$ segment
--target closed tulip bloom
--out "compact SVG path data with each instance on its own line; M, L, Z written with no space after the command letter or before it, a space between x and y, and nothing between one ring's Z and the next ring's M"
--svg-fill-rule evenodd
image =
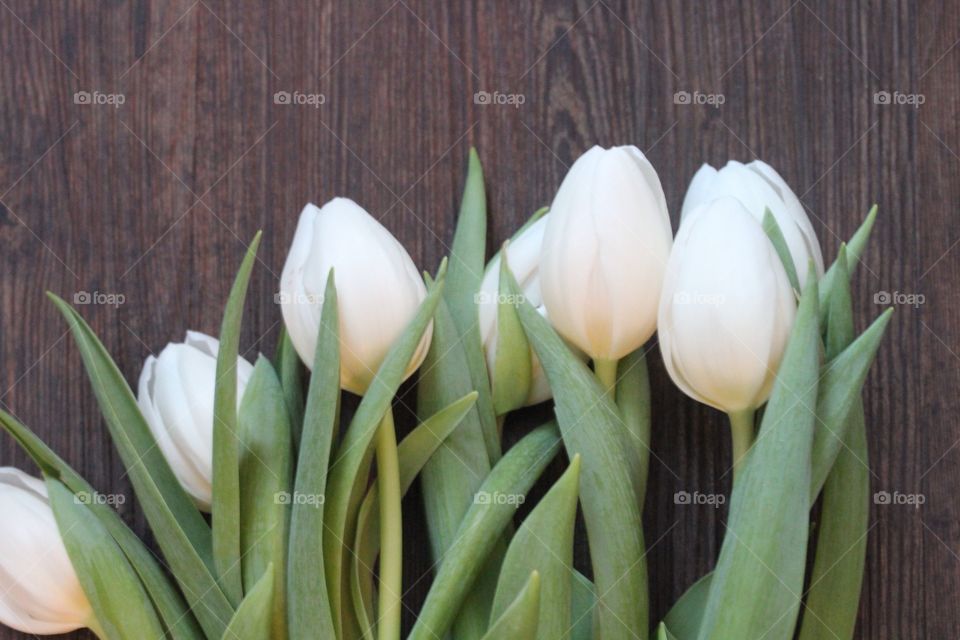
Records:
M554 199L544 234L540 271L540 283L544 304L551 322L560 334L595 360L616 361L641 346L654 333L663 274L673 239L664 194L655 170L635 146L626 146L607 149L595 146L579 158L569 170Z
M671 378L690 397L731 414L751 411L764 403L769 395L789 336L796 311L795 296L779 257L760 224L736 199L727 197L708 202L684 216L668 263L659 311L658 332L663 359Z
M183 487L202 510L209 511L212 497L212 468L214 403L217 357L219 346L219 340L200 332L188 331L183 343L169 343L157 357L149 356L140 375L138 389L138 403L160 449ZM237 363L238 405L254 367L241 356Z
M25 633L46 635L61 634L89 626L93 621L92 609L81 587L69 558L48 500L47 488L44 482L12 467L1 467L0 472L0 510L3 514L4 525L0 534L0 623Z
M524 298L542 314L547 314L541 296L539 271L542 240L549 213L535 222L508 244L508 264L520 287ZM501 259L499 253L487 266L477 300L481 336L490 374L494 375L498 338L498 320L499 282ZM549 399L552 394L539 360L531 348L531 372L530 389L525 405L529 406Z
M400 336L426 296L424 281L406 250L387 229L356 203L346 198L335 198L320 208L310 203L303 209L281 277L280 298L282 313L290 339L304 363L311 369L320 325L323 294L329 272L333 269L338 302L341 352L341 387L361 396L366 391L390 348ZM432 331L428 330L420 343L407 371L407 377L420 366L428 350Z
M805 284L809 261L813 261L818 277L824 274L824 266L822 254L817 237L801 202L783 179L772 167L761 161L756 160L746 164L730 160L720 171L704 163L691 181L682 208L682 218L695 208L719 197L728 196L736 198L755 219L761 222L768 207L780 228L790 252L801 287Z

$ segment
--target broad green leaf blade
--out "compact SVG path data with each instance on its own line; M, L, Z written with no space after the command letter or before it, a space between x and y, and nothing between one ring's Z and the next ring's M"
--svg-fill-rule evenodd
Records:
M504 560L491 613L491 621L507 616L508 610L523 591L531 573L539 574L542 578L538 635L539 640L559 640L566 637L571 628L572 570L574 529L578 500L581 457L575 456L566 471L526 518L512 540Z
M468 161L468 170L450 257L449 271L444 296L464 354L472 383L470 389L478 391L479 395L476 408L482 429L484 441L491 464L499 459L501 450L491 394L490 382L480 336L475 296L479 292L484 273L485 261L487 214L483 171L476 149L471 148Z
M815 430L812 454L812 465L810 495L811 505L819 493L842 445L841 440L845 435L848 423L847 419L858 401L862 387L892 314L892 308L882 314L847 348L825 366L820 382L820 392L817 404L817 425Z
M281 640L287 638L286 585L286 566L290 505L293 488L293 458L292 437L281 383L268 360L260 355L245 391L239 411L241 527L242 576L244 592L249 593L272 565L274 587L271 638ZM315 555L321 555L318 547Z
M671 608L665 617L664 622L674 636L679 640L696 640L709 595L712 573L708 573L695 582L680 598Z
M601 636L606 639L639 636L643 640L648 634L648 604L646 565L641 517L634 481L633 466L627 453L627 435L617 407L593 374L556 333L545 319L527 301L517 298L519 315L528 336L544 368L549 383L554 392L555 409L567 452L571 457L579 453L583 458L580 491L599 603L596 610ZM515 278L510 273L508 293L520 293Z
M768 207L764 212L762 223L762 227L775 249L788 277L789 282L795 291L800 291L799 279L791 253L777 221Z
M649 467L651 427L651 406L649 377L643 346L621 360L618 365L618 380L616 388L616 403L620 411L626 436L626 450L631 466L638 499L639 510L642 515L644 505Z
M427 296L397 342L390 349L352 419L330 468L324 513L323 551L328 595L336 629L344 629L337 622L337 616L353 619L353 609L346 601L349 594L349 575L347 559L355 534L356 516L366 490L368 478L366 473L372 453L371 444L382 419L403 380L406 369L440 302L445 271L445 262L436 281L431 287Z
M408 640L433 640L446 634L460 609L461 605L484 567L485 562L529 489L560 449L560 439L555 424L549 423L532 431L509 450L491 472L477 493L473 503L464 517L456 539L443 560L410 636Z
M657 640L677 640L676 636L671 633L671 632L663 622L661 622L657 630Z
M354 553L352 558L351 589L355 613L363 636L372 640L374 628L374 578L373 569L379 549L379 502L377 485L373 484L369 490L359 510ZM477 393L472 392L435 414L412 430L398 446L401 492L405 494L423 467L438 448L457 427L476 401Z
M814 273L808 277L791 334L756 441L733 488L726 532L712 580L706 608L698 637L702 640L721 638L765 638L769 640L785 640L792 637L800 603L807 550L810 471L820 353L817 281Z
M816 544L816 552L801 625L800 640L815 640L826 637L835 637L839 640L850 640L853 636L858 610L866 554L870 498L867 440L862 402L858 398L848 418L843 445L825 483ZM838 280L829 300L826 337L826 355L832 359L850 345L854 337L853 309L847 270L845 247L840 248Z
M327 279L312 372L309 385L295 480L294 496L325 497L332 445L336 429L340 389L339 322L331 322L323 319L339 318L336 290L332 271ZM317 550L323 550L324 507L313 500L295 500L292 506L287 576L288 618L290 637L294 640L307 640L315 637L334 638L334 619L325 578L324 555Z
M212 507L213 556L218 580L224 592L236 607L243 596L241 569L239 463L238 421L237 416L237 364L241 321L248 284L261 236L259 231L251 243L242 262L228 298L221 328L217 360L214 399Z
M299 450L305 406L303 374L304 368L284 326L281 333L277 348L275 368L280 378L289 417L293 438L295 451Z
M233 608L212 575L213 566L210 529L195 505L182 488L159 449L130 389L119 370L91 329L74 309L56 295L48 294L64 316L73 334L106 423L135 490L141 506L166 560L187 601L207 635L219 637L233 613Z
M866 249L877 215L878 208L875 203L871 208L864 221L846 245L847 253L847 278L851 276L855 266L860 260ZM821 280L819 287L820 319L822 325L825 321L826 315L829 306L829 300L836 285L838 266L835 262L827 271Z
M275 636L271 636L271 615L274 608L273 604L274 592L274 568L271 563L261 577L241 602L236 612L222 636L221 640L274 640Z
M497 343L493 378L493 402L496 415L500 416L525 405L530 392L532 373L532 364L530 354L530 347L513 303L508 296L498 295L497 306ZM506 260L500 260L500 279L503 280L508 264Z
M590 580L574 569L572 575L572 593L571 614L572 624L568 638L572 640L593 640L593 619L596 602L596 594L594 585Z
M76 495L57 479L47 476L46 483L49 499L62 539L81 586L93 610L97 622L108 640L127 640L131 638L164 638L165 631L143 586L123 552L98 519Z
M538 623L543 624L543 613L540 605L541 597L541 580L539 575L536 571L532 571L514 600L509 604L483 637L483 640L527 640L543 636L538 634Z
M86 500L87 506L118 544L137 573L155 605L172 640L198 640L204 636L195 618L190 611L180 593L157 562L153 554L122 520L116 511L105 503L94 500ZM95 489L44 443L28 428L11 415L0 409L0 425L6 430L41 469L45 475L59 480L76 495L91 496L96 495Z

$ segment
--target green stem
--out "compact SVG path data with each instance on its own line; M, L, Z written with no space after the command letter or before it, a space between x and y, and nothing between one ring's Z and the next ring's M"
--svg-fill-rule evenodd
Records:
M741 471L748 452L754 441L754 409L745 409L745 410L729 412L728 416L730 420L734 471L734 483Z
M399 640L400 636L402 576L402 524L401 507L402 491L400 485L398 451L392 409L388 408L377 431L376 444L377 474L378 479L381 547L379 568L378 633L379 640Z
M617 373L618 359L597 359L593 361L595 374L606 390L611 400L615 400L615 391L617 379Z

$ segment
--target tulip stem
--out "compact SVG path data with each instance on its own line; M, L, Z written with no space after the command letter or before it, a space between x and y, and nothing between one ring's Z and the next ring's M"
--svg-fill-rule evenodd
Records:
M392 409L388 408L378 429L376 441L377 476L378 480L381 548L379 565L378 640L399 640L400 636L402 576L402 525L401 506L402 492L400 487L398 450Z
M615 392L617 380L618 359L594 359L594 368L595 374L605 389L611 400L615 400Z
M754 409L728 412L731 428L731 434L733 455L734 483L742 469L748 452L754 442Z

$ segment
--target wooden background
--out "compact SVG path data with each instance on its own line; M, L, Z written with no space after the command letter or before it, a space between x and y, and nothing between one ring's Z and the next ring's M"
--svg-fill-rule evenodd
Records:
M960 301L956 288L960 267L960 120L960 6L956 3L897 1L626 2L614 0L538 3L495 1L436 3L419 0L337 3L296 0L226 2L219 0L0 0L0 404L32 426L99 488L130 496L120 512L141 533L146 529L62 321L43 295L49 289L69 299L81 292L121 295L124 303L81 308L133 383L145 357L190 328L216 333L226 293L246 244L258 228L266 230L243 331L243 348L271 353L281 324L273 295L300 207L342 194L356 199L396 234L423 268L435 268L450 242L469 145L477 145L487 174L492 249L532 211L550 200L571 161L592 145L636 144L658 168L675 224L686 185L700 163L763 158L783 173L806 206L830 258L874 201L882 208L874 240L854 278L861 327L881 310L873 298L881 291L917 296L899 308L868 383L866 396L873 489L924 495L922 507L874 505L859 629L861 638L960 638L960 426ZM646 516L655 617L715 561L726 510L673 504L676 490L727 491L729 450L722 416L688 400L672 387L656 354L652 363L655 404L654 462ZM406 500L406 602L416 611L426 593L429 565L418 495ZM723 106L674 104L679 91L722 94ZM321 106L274 104L277 91L324 95ZM123 95L123 105L75 104L80 91ZM0 437L0 463L32 468L9 439ZM523 96L521 105L476 104L478 91ZM875 103L878 91L922 96L923 105Z

